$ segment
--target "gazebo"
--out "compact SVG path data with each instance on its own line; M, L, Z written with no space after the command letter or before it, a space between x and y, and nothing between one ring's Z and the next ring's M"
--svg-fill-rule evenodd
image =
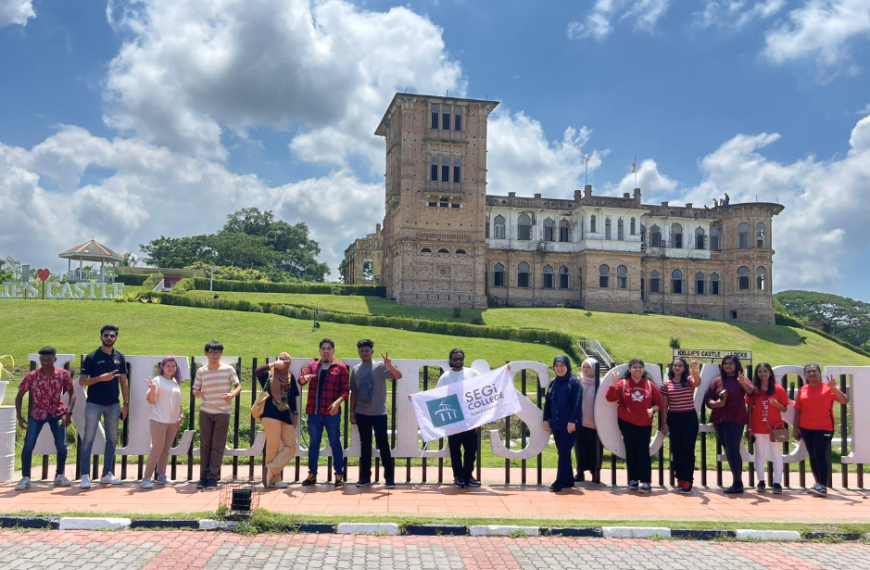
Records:
M114 270L110 278L106 276L106 265L114 267L123 260L122 256L103 245L93 239L85 243L67 250L59 254L60 258L68 260L67 282L96 280L100 282L114 282ZM100 272L85 270L83 266L85 261L90 262L100 262ZM72 263L76 259L79 265L77 269L72 269Z

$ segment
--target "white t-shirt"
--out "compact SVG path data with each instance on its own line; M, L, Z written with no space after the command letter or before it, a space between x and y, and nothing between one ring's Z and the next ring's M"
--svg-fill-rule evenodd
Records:
M150 419L158 423L173 424L177 422L181 414L181 391L179 386L172 378L168 379L158 375L154 380L157 385L155 403L152 405Z
M464 368L460 371L456 371L450 370L441 375L436 387L440 387L447 386L454 383L461 382L465 380L480 376L480 373L473 369L469 368Z

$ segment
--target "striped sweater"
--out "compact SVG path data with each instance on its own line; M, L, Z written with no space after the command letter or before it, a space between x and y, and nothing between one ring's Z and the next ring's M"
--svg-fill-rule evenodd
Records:
M203 394L202 398L201 411L212 414L230 414L232 409L232 403L224 400L222 395L235 389L240 383L235 370L232 366L221 363L217 369L211 371L207 365L197 369L194 385L194 390L201 390Z

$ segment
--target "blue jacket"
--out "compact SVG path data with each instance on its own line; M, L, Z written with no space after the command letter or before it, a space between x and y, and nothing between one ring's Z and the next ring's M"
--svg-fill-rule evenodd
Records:
M551 383L545 396L544 415L543 419L549 423L552 430L567 430L567 424L573 422L578 430L582 424L582 397L583 389L577 377L573 375L567 378L556 378Z

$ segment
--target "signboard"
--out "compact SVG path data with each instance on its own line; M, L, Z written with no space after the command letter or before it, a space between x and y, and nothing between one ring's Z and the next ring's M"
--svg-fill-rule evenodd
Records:
M705 359L720 360L727 356L731 355L735 356L742 361L752 361L752 352L743 350L730 350L708 349L673 349L673 358L681 357L679 358L689 359L693 358L698 359Z
M86 282L62 283L55 281L49 281L44 284L44 297L48 299L95 300L110 300L124 294L124 283L103 283ZM4 282L0 288L0 299L35 299L39 297L38 285L31 282Z

